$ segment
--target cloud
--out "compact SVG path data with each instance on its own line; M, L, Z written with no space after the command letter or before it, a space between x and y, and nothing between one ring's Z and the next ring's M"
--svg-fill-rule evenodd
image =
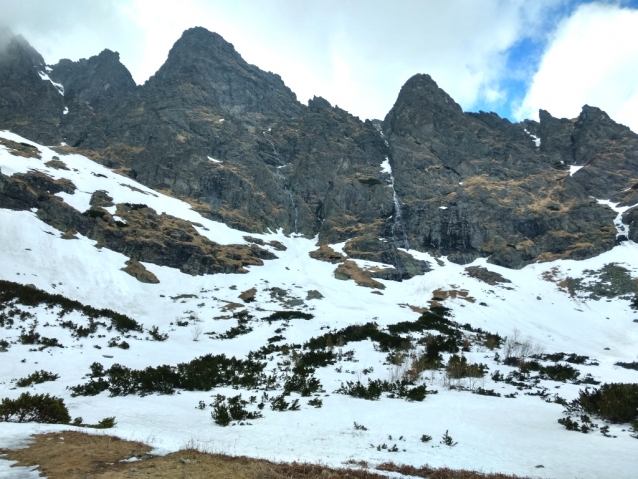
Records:
M406 0L387 8L387 2L382 0L302 2L286 0L228 2L223 1L212 3L199 0L183 0L178 8L169 2L138 0L130 4L127 15L146 34L143 60L130 68L138 83L157 71L170 47L186 27L200 25L217 32L233 44L246 60L266 70L278 72L302 102L317 94L363 118L382 118L392 106L400 88L409 77L417 73L428 73L466 109L472 109L477 103L488 104L503 101L505 93L499 86L499 78L507 72L507 50L522 38L537 35L548 12L567 0L542 0L531 2L520 0L452 0L433 2Z
M591 3L581 6L559 25L534 77L528 92L515 114L518 119L537 117L538 108L547 109L553 116L571 118L578 116L584 104L600 107L614 119L638 132L638 33L638 11L616 5Z
M50 64L64 57L74 59L91 56L106 48L117 51L137 82L142 83L160 67L172 45L186 28L200 26L216 31L233 44L246 60L266 70L278 73L303 103L316 94L363 118L382 118L392 106L402 85L415 73L428 73L467 110L503 103L508 93L501 83L509 74L508 51L523 39L544 36L548 15L575 0L441 0L437 1L405 0L388 6L387 0L324 0L318 1L264 0L182 0L178 3L165 0L113 0L106 2L87 2L83 0L6 0L0 3L0 16L17 33L22 33Z
M15 34L22 34L50 64L55 63L62 58L69 58L75 60L92 56L107 48L122 52L125 63L132 64L136 63L143 51L135 46L142 43L143 33L123 15L123 10L130 0L89 1L81 0L3 0L0 4L0 28L7 27Z

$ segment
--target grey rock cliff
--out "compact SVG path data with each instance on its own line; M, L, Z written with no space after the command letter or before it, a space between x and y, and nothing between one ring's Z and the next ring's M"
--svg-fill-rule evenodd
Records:
M407 248L448 256L453 261L464 264L481 256L506 267L519 268L533 261L592 257L616 245L615 214L594 199L609 199L630 206L638 202L638 136L595 107L585 106L577 119L557 119L541 109L539 122L528 120L515 124L492 113L467 113L427 75L415 75L402 87L395 104L383 121L362 121L318 96L303 105L277 75L248 64L233 47L220 36L201 28L187 29L169 53L166 63L143 85L137 87L117 53L106 50L96 56L76 62L62 60L50 70L51 79L64 85L64 97L37 72L47 69L41 57L22 38L14 37L0 57L0 126L47 144L64 140L70 147L151 187L190 200L201 214L252 233L281 229L319 239L319 243L349 241L346 250L350 257L392 264L377 275L399 280L427 271L428 266L401 250ZM624 217L627 223L636 223L631 209ZM393 174L381 170L387 157ZM585 166L572 176L569 166ZM538 147L532 135L541 139Z

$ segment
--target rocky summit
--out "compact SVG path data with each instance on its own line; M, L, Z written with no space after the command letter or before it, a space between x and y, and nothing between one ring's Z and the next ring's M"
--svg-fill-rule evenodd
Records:
M250 233L276 231L318 238L319 245L345 242L347 256L393 265L372 275L401 281L429 270L428 263L414 259L410 250L445 256L462 265L484 256L493 264L518 269L529 263L565 258L582 259L596 256L636 233L627 226L638 222L630 207L638 201L638 136L597 108L585 105L577 119L557 119L541 109L538 121L513 123L493 113L467 113L426 74L415 75L404 84L394 105L383 121L364 121L316 96L304 106L278 75L248 64L228 41L201 27L185 31L158 72L142 85L137 86L116 52L105 50L93 58L49 64L20 36L6 38L0 54L0 127L40 143L59 145L60 153L80 153L151 188L191 202L202 216ZM66 229L90 229L100 238L109 236L88 226L91 217L71 221ZM230 269L261 260L255 251L246 250ZM28 190L35 178L1 178L0 185L19 182ZM24 205L31 205L38 189L20 192ZM133 260L145 259L139 250L124 248L118 239L119 250L126 249ZM226 271L229 266L218 265L205 271ZM182 266L174 257L167 264Z

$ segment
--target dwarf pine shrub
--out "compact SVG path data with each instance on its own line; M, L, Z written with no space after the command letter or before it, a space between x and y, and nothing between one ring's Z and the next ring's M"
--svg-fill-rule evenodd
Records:
M479 378L484 376L488 367L482 364L468 363L466 357L454 354L450 358L446 367L446 372L449 377L453 379L458 379L470 377L473 378Z
M573 402L575 406L580 407L586 413L598 416L613 423L628 423L634 420L638 419L638 384L634 384L613 383L611 384L603 384L599 389L592 389L588 388L579 392L579 397Z
M51 294L39 289L8 281L0 280L0 303L7 303L13 300L19 303L28 306L37 306L43 304L50 308L59 306L64 314L73 311L77 311L90 318L95 319L99 317L109 318L113 327L120 332L134 331L143 332L142 326L132 319L127 316L115 312L109 309L98 309L91 307L70 299L58 294Z
M448 434L448 430L446 430L446 431L442 437L441 444L451 447L453 447L459 443L455 442L452 437Z
M33 384L40 384L49 381L53 381L59 378L59 375L55 374L42 370L34 372L25 378L19 379L16 383L16 387L25 387L29 386Z
M230 424L231 421L238 421L251 420L263 417L262 413L258 411L252 412L247 410L246 407L249 403L249 401L244 400L241 395L228 398L222 395L217 395L215 402L211 405L213 408L211 415L216 424L224 427Z
M581 373L576 369L570 365L556 364L549 366L541 367L540 370L541 376L545 379L550 379L556 381L560 381L564 382L570 380L575 381Z
M355 381L347 381L340 386L335 392L341 394L349 395L356 398L360 398L368 400L377 400L384 392L388 393L388 398L403 398L409 401L423 401L426 395L435 392L428 392L427 387L423 385L412 387L413 382L404 379L399 381L392 382L385 380L374 380L368 379L368 384L364 385L360 380Z
M270 323L274 321L281 320L300 319L309 320L315 317L313 314L299 311L275 311L270 315L264 318L264 320Z
M9 422L32 422L56 424L68 424L71 420L68 410L64 403L63 399L51 396L48 394L39 394L31 395L29 392L21 394L16 400L5 398L0 402L0 421Z
M146 331L149 333L153 340L162 342L168 339L168 334L166 333L160 333L158 327L154 326L150 329Z
M209 354L195 359L187 363L181 363L176 366L165 365L137 370L128 368L119 364L115 364L106 370L101 369L99 363L94 363L91 367L92 371L103 375L96 381L92 380L87 384L71 387L72 395L88 395L108 389L112 396L123 396L131 394L136 394L143 396L154 393L165 394L173 394L176 389L183 389L191 391L207 391L219 386L233 386L253 389L266 382L266 378L263 372L266 364L249 359L243 360L234 357L228 358L224 354L218 355Z
M630 363L626 362L619 362L615 363L615 365L623 368L628 369L638 370L638 362L635 361Z

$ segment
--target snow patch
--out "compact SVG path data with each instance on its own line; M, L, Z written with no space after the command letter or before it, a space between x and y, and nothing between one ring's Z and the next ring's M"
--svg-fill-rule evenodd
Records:
M207 156L208 160L209 160L216 163L222 163L222 161L220 160L215 159L209 156Z
M68 114L69 110L68 107L65 107L63 111L63 113L64 115Z
M581 166L571 165L569 171L569 175L572 176L578 171L584 167L585 166Z
M622 236L628 237L629 225L624 224L622 221L622 215L628 210L638 205L638 204L627 206L618 207L619 203L613 203L609 200L595 199L599 204L607 206L615 212L618 213L614 221L614 225L617 231L617 237Z
M57 89L60 94L64 96L64 88L62 84L53 81L45 72L39 71L38 72L38 73L43 81L48 81Z
M389 160L390 159L386 156L384 161L380 164L382 173L388 174L392 175L392 169Z
M524 130L533 140L537 148L540 147L541 143L541 139L527 130L528 129L524 129Z

